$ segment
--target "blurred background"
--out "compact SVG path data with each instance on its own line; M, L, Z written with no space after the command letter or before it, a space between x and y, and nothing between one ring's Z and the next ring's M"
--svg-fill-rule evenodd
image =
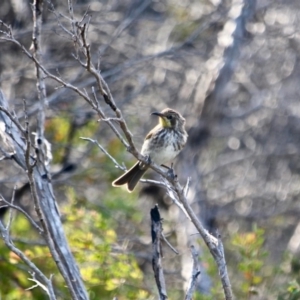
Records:
M91 18L88 37L95 64L99 63L102 75L106 81L133 134L136 145L140 147L146 134L157 122L149 113L169 107L179 110L186 119L189 136L188 144L174 164L182 185L191 176L189 201L208 230L220 233L224 244L230 279L237 299L300 299L299 277L300 213L300 165L299 158L300 136L300 54L300 2L296 0L287 1L215 0L169 0L157 1L143 0L79 1L74 1L75 20L81 20L86 12ZM52 170L55 196L62 211L66 233L92 299L111 299L116 296L120 299L156 299L156 294L151 263L150 209L158 202L164 222L164 233L181 254L177 255L164 245L164 269L170 299L182 299L190 273L191 260L189 245L196 244L200 253L201 277L195 299L224 299L216 267L204 244L190 223L160 188L141 183L133 195L111 186L111 181L122 173L96 146L79 138L84 137L95 139L113 156L128 167L135 162L104 122L97 122L98 117L87 103L77 95L53 81L46 79L49 106L46 112L46 137L52 146L53 156ZM75 51L72 40L59 24L71 30L66 1L53 1L44 3L44 23L42 33L43 62L48 70L91 94L96 82L74 58ZM16 115L24 122L24 100L33 132L37 121L38 103L34 65L15 45L0 39L0 86ZM26 278L26 266L9 252L0 240L0 293L4 299L44 299L44 295L40 290L24 291L31 285ZM12 230L17 245L48 274L58 273L45 248L24 217L16 214ZM32 36L32 16L30 2L23 0L3 0L1 6L0 19L11 26L15 37L29 50ZM10 161L0 161L0 191L9 201L13 188L17 183L16 202L35 216L25 174ZM54 275L58 296L65 300L66 292L58 275ZM108 116L114 116L99 94L102 107ZM5 220L8 211L1 209L1 215ZM148 178L160 179L150 171Z

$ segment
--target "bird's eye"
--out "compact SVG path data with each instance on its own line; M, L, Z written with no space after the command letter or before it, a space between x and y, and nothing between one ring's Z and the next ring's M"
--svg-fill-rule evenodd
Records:
M167 118L169 120L173 119L172 118L172 115L168 115Z

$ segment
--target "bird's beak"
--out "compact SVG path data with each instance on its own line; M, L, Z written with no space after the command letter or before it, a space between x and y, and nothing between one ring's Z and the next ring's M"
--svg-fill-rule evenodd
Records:
M155 115L161 117L165 116L161 113L159 112L154 112L152 113L151 114L151 115Z

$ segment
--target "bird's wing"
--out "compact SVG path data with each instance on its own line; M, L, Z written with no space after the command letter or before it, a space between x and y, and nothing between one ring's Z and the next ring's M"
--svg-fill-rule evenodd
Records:
M146 135L145 140L146 140L150 139L153 135L153 130L152 130Z
M151 139L151 138L155 132L157 132L160 128L161 130L161 127L159 123L158 125L157 125L146 135L145 140Z

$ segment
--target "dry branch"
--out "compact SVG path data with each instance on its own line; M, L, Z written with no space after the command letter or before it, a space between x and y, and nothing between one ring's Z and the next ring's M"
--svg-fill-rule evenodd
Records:
M43 230L43 234L52 255L72 295L72 299L84 300L88 299L87 293L83 284L80 273L69 247L64 232L60 217L58 212L50 178L47 175L47 170L43 161L34 157L32 153L40 150L32 148L28 128L23 131L20 131L21 126L16 119L11 118L12 114L9 111L6 99L0 90L0 122L4 123L5 132L2 132L6 137L14 151L12 158L27 174L31 190L31 194L35 205L35 209L42 225Z
M48 295L49 299L53 300L57 299L54 293L54 291L51 278L49 280L38 267L21 251L16 247L12 241L9 233L10 229L9 227L5 228L4 224L0 220L0 232L4 242L7 247L14 253L19 257L20 257L25 264L33 271L33 275L32 273L33 278L28 280L34 280L38 285L43 287L43 289ZM39 278L40 282L35 278L35 274L40 277Z
M161 219L159 211L157 204L150 212L151 218L151 230L153 255L152 260L152 264L155 278L160 300L164 300L168 298L167 295L164 276L163 274L162 261L162 250L161 246L162 230L162 226Z
M197 281L198 278L201 273L199 269L199 267L198 258L199 254L193 245L191 245L191 251L193 262L192 272L191 277L187 291L186 295L185 300L192 300L193 293L194 293Z

